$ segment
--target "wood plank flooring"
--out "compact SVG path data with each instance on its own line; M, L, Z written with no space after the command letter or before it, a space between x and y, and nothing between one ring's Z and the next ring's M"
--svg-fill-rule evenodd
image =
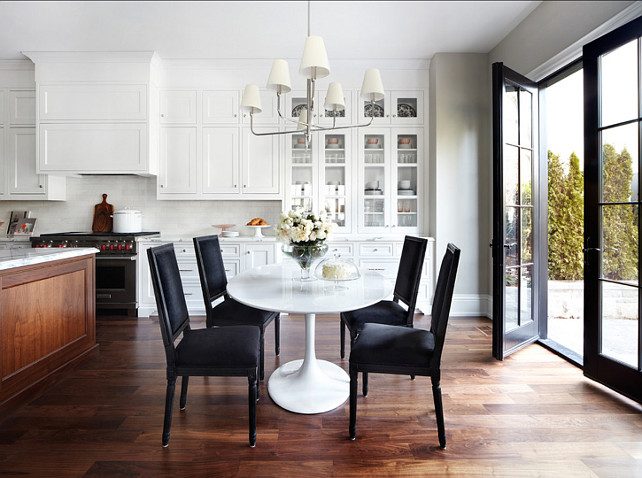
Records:
M582 377L581 371L538 345L530 346L501 363L491 358L491 322L482 318L451 318L442 365L442 382L448 448L439 450L429 378L418 377L414 382L403 376L371 375L369 397L359 397L356 442L348 440L348 405L320 415L298 415L286 411L271 403L264 381L258 408L258 439L256 449L248 447L247 381L241 378L191 378L186 412L179 412L177 394L169 448L160 447L165 387L165 359L157 321L112 316L98 318L97 336L100 347L70 370L61 371L37 396L18 408L0 410L0 476L75 477L136 476L171 477L349 477L398 476L517 477L642 477L642 406ZM303 356L303 317L284 316L281 327L281 356L275 358L273 326L266 332L266 378L280 364ZM317 317L317 356L347 367L348 361L340 361L338 316ZM426 327L428 318L417 316L416 327ZM194 326L204 325L203 318L195 318Z

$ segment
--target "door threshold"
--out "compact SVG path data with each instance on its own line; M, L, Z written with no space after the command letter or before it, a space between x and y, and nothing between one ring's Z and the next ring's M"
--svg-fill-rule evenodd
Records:
M583 369L583 356L574 351L551 339L538 339L537 342L552 352L576 366Z

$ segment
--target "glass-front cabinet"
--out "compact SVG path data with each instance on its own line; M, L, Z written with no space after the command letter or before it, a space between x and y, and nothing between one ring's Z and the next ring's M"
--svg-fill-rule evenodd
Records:
M293 134L286 137L287 146L286 149L289 162L289 180L287 183L290 189L289 202L289 209L302 208L306 210L318 210L317 192L316 187L319 183L318 176L318 163L317 156L314 152L315 142L318 138L317 134L313 136L309 145L306 145L305 136L302 134Z
M386 95L384 99L378 101L373 104L359 97L358 118L359 123L367 123L374 115L373 125L419 125L423 124L423 115L424 107L422 91L408 90L410 91L386 91Z
M359 132L358 147L359 160L358 195L359 199L358 210L359 223L358 228L359 232L381 233L408 232L416 232L420 230L420 203L422 180L421 158L423 153L423 130L419 128L385 128L379 129L367 128Z

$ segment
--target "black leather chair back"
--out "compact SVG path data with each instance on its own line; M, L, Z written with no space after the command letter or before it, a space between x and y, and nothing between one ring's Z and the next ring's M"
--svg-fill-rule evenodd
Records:
M218 236L214 235L193 238L203 293L205 302L209 303L225 294L227 286L227 279L219 242Z
M454 288L460 254L460 249L453 244L449 243L440 268L433 300L430 330L433 333L435 341L435 347L432 359L432 366L438 368L443 348Z
M393 297L397 301L401 301L407 305L410 317L414 314L419 287L427 244L427 239L420 238L412 236L405 236Z
M167 355L168 365L173 364L174 358L173 353L175 340L185 329L189 329L189 316L173 244L166 244L146 250L148 257L152 280L159 316L161 332Z

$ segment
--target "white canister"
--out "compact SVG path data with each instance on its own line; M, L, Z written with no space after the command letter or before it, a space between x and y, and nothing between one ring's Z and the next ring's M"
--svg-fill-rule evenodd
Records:
M137 210L122 210L113 212L113 233L133 233L142 232L142 213Z

